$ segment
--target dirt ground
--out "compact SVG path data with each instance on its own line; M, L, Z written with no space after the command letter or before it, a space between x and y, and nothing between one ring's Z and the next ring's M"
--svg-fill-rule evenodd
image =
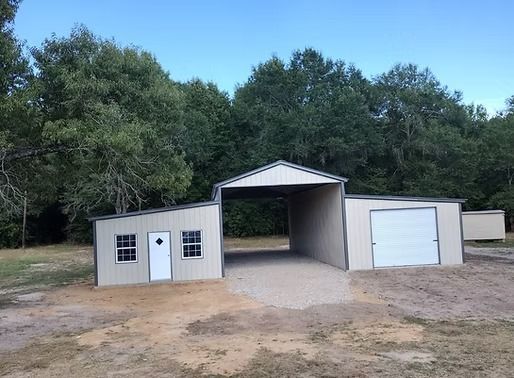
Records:
M514 260L492 255L468 254L464 266L393 269L349 273L353 300L347 303L318 305L299 310L263 305L246 296L230 292L224 280L103 289L93 289L89 280L82 277L77 284L33 286L17 292L3 277L0 287L12 297L0 305L0 375L19 377L36 376L46 377L61 376L91 377L102 376L175 376L179 377L212 376L258 377L265 376L295 377L342 376L457 376L461 377L514 376ZM63 253L63 260L71 255Z

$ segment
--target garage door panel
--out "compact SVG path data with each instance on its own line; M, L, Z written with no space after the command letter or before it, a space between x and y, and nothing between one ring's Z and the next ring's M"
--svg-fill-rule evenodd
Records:
M431 230L431 225L428 225L421 227L414 225L409 225L407 224L400 228L396 228L392 226L380 233L373 232L373 237L375 241L388 242L392 234L398 237L403 239L407 238L411 239L432 240L437 239L437 233Z
M376 210L371 212L372 242L374 267L381 267L436 264L439 263L436 216L435 208L412 208L410 209L400 209Z
M438 264L439 260L437 252L437 247L420 247L416 245L395 245L386 247L378 246L374 246L374 266L377 267L405 266L414 265L421 265ZM416 254L411 253L414 247L416 250Z

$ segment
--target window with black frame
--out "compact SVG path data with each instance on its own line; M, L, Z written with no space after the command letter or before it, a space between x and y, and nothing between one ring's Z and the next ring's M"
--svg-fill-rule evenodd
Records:
M202 233L199 229L194 231L182 231L182 256L184 259L195 258L203 258L202 239Z
M115 239L116 247L116 263L124 263L137 262L137 241L136 234L127 234L123 235L116 235L116 241Z

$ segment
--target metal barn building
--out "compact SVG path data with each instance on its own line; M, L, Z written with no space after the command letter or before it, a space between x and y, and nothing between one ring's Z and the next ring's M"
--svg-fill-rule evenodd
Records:
M350 195L344 192L347 179L283 161L278 161L214 185L211 201L186 205L92 218L94 238L95 282L97 286L123 285L156 282L222 278L224 274L223 227L222 205L224 200L255 198L286 198L288 207L290 250L345 270L353 270L405 266L462 264L463 260L462 199Z

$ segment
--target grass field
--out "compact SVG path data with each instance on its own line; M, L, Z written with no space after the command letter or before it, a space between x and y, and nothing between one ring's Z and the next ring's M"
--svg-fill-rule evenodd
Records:
M266 248L270 248L270 249L283 247L289 245L289 239L287 235L278 235L276 236L265 236L237 238L233 237L224 237L224 246L225 250L244 249Z
M467 245L480 248L514 248L514 232L508 232L507 234L506 232L506 237L505 241L480 241L466 242L466 246Z
M67 244L28 248L24 250L20 249L8 249L0 250L0 306L10 302L14 296L28 292L48 289L48 288L80 282L91 282L93 273L92 256L92 248L88 246L80 246Z

